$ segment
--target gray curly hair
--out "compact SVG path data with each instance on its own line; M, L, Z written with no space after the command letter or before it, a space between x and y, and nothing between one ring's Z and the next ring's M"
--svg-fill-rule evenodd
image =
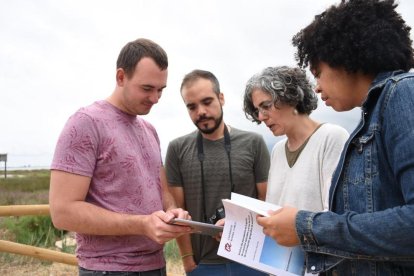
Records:
M252 100L252 92L259 89L269 94L272 98L274 105L279 104L285 104L296 108L299 114L309 114L316 109L318 100L311 84L308 79L304 70L299 68L293 68L285 66L278 67L268 67L250 78L246 85L244 97L244 105L243 109L247 118L252 121L260 124L257 114L257 110L254 106Z

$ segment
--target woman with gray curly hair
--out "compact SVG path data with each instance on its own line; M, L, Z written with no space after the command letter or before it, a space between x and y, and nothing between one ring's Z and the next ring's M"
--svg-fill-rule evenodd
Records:
M244 111L247 118L259 124L263 121L271 132L276 136L286 135L287 137L274 145L271 156L271 167L269 173L266 200L281 206L288 205L301 209L319 211L328 209L328 194L332 175L338 161L344 145L349 135L347 131L339 126L327 123L320 123L310 118L311 112L317 108L317 97L303 69L283 66L280 67L269 67L251 77L246 86L244 97Z

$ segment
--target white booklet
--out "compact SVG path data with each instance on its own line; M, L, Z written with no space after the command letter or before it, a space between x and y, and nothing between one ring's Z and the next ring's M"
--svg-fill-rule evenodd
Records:
M263 228L257 224L256 219L257 214L264 216L269 216L267 210L278 210L280 206L245 196L235 193L231 193L231 200L227 199L222 199L226 214L224 227L218 251L218 255L243 264L270 274L281 276L303 275L305 269L304 264L304 253L300 247L285 247L277 244L275 240L263 233Z

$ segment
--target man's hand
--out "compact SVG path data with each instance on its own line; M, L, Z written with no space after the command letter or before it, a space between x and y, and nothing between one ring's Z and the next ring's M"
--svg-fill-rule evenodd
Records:
M181 208L173 208L175 209L170 209L166 211L166 213L170 219L169 219L168 223L169 222L174 218L178 218L182 219L191 220L191 216L189 215L188 211L184 210Z
M182 212L177 209L173 209L166 212L162 211L157 211L146 217L142 226L145 227L145 235L154 241L160 244L164 244L170 240L191 232L191 227L173 225L169 223L175 216L175 214L179 214L182 218L186 218L186 213L188 217L188 213L187 211Z
M285 246L295 246L300 244L300 241L297 235L295 223L297 212L298 214L298 209L291 207L284 207L276 211L269 211L270 217L266 217L258 216L257 219L258 224L262 226L264 234L269 236L273 238L279 244Z

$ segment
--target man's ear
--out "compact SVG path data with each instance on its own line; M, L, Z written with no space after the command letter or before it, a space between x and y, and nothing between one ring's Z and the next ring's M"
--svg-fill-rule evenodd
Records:
M218 98L220 102L221 105L223 106L225 103L224 94L220 92L218 96Z
M116 80L117 86L122 87L124 85L124 81L126 77L126 76L125 72L123 68L118 68L116 71Z

